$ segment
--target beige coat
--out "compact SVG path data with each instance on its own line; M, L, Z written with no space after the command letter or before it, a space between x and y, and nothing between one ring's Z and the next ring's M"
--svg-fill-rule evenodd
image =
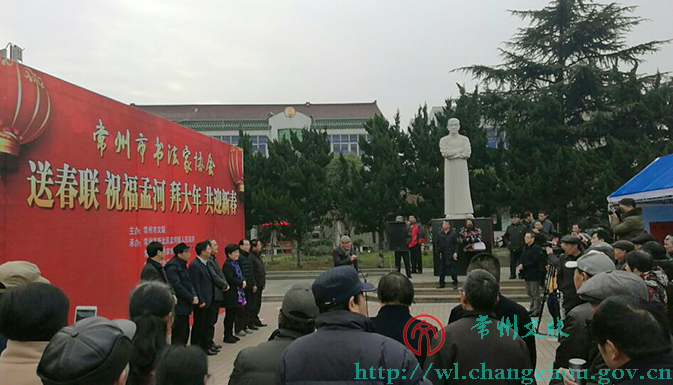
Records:
M47 346L48 342L23 342L8 340L6 348L0 356L0 385L42 385L42 382L36 373L37 367L43 353Z

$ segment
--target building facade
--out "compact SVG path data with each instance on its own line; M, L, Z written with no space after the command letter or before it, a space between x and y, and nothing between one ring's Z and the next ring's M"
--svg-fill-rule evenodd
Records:
M268 155L267 148L268 141L286 138L293 132L300 136L303 130L311 128L326 131L333 153L349 153L360 154L359 139L370 139L364 127L365 122L377 114L382 114L376 101L369 103L313 104L309 102L302 104L232 105L133 105L138 108L146 111L225 142L236 145L240 131L250 136L254 151Z

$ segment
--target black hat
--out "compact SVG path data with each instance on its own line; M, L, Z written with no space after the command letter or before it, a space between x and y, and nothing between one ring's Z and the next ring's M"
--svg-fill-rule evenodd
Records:
M579 245L581 244L581 240L578 236L574 235L567 235L562 237L561 242L564 243Z
M516 213L512 213L510 216L510 218L520 218L520 214Z
M328 308L346 302L351 297L361 292L375 291L375 288L372 284L360 281L357 272L352 265L336 267L323 273L318 276L312 285L312 289L316 302L318 306Z
M636 203L634 199L630 198L624 198L620 200L619 203L620 204L631 207L636 207Z
M175 255L177 255L186 251L190 249L190 246L186 245L183 241L182 243L177 244L173 249Z
M646 232L643 233L631 239L631 242L638 245L643 245L648 242L651 241L656 241L656 238L655 238L650 234Z
M635 248L634 244L632 242L625 240L621 240L617 241L612 244L613 248L617 248L623 250L627 252L633 251Z
M111 321L102 317L90 317L77 322L72 326L61 329L51 340L44 351L37 369L37 374L45 385L58 385L62 384L75 385L83 384L106 383L119 377L130 361L132 350L132 345L131 341L136 331L136 325L128 320L119 320Z

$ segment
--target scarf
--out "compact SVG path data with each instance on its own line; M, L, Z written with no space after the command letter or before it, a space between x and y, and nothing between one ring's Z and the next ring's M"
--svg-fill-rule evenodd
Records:
M244 291L245 290L241 287L237 287L237 302L241 304L241 305L246 307L247 303ZM240 267L237 261L230 260L234 268L236 276L237 279L243 281L243 275Z

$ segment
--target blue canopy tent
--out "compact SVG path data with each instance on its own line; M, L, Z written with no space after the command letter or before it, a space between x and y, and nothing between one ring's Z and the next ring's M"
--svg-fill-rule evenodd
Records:
M606 198L610 204L615 204L624 198L633 198L643 210L643 220L646 231L650 232L658 239L673 232L673 153L656 159L652 163Z

